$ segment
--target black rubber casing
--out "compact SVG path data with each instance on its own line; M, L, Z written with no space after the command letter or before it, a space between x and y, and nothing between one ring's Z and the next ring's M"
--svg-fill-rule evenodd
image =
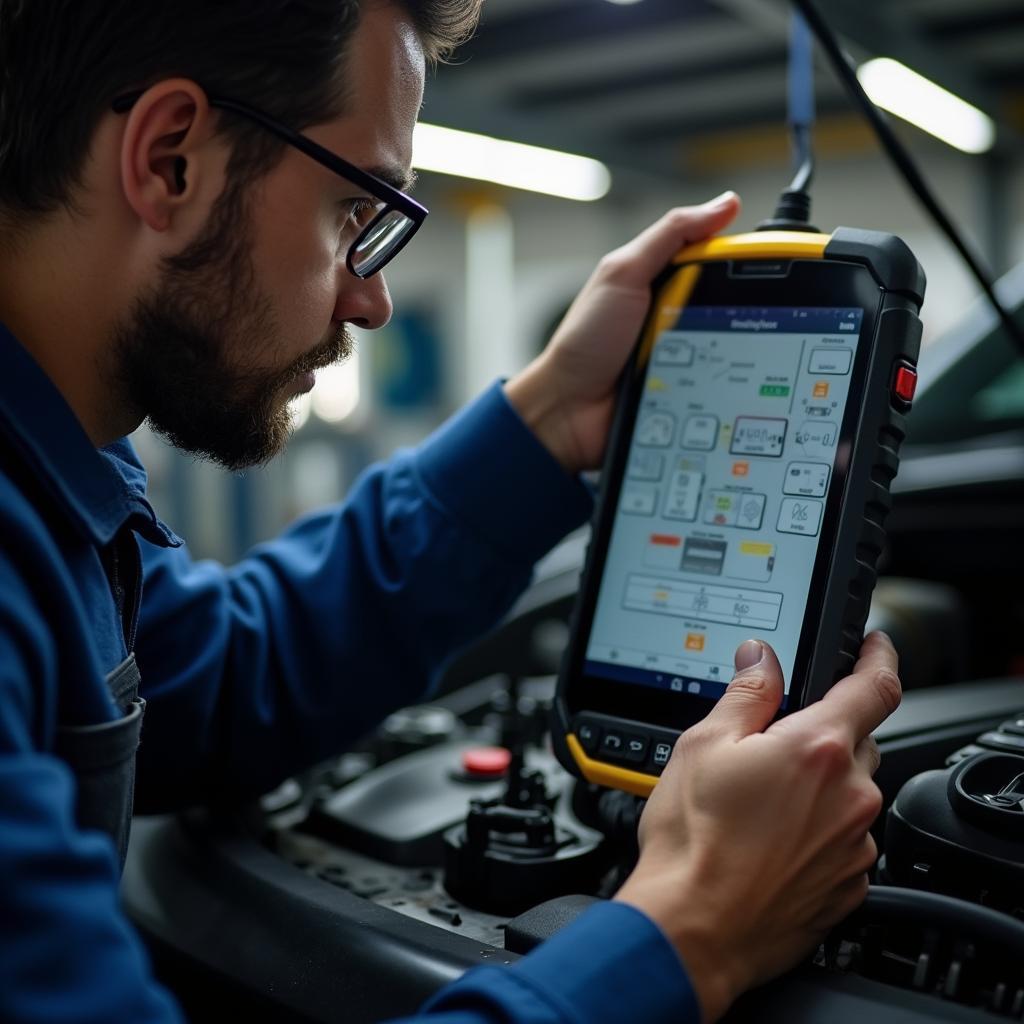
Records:
M885 543L884 524L891 507L890 487L898 469L900 448L905 438L908 407L896 401L892 393L894 368L901 363L916 367L923 328L918 314L924 298L925 280L923 269L904 242L895 236L876 232L839 228L826 248L825 259L865 265L885 292L866 378L865 395L848 475L820 627L800 705L819 699L838 679L850 673L856 662L877 576L877 564Z
M864 267L879 288L880 304L861 381L863 389L850 451L837 454L846 464L846 476L832 550L827 555L823 585L816 566L812 587L820 599L820 622L807 659L798 658L786 713L817 700L840 678L850 673L858 655L884 541L884 524L891 507L889 488L897 472L909 405L897 399L892 388L898 366L916 367L923 325L918 317L926 285L923 270L906 244L893 234L840 227L830 236L820 263ZM575 716L582 711L615 716L625 728L684 729L692 719L669 721L648 709L659 699L638 693L648 688L637 686L636 705L641 709L624 715L622 707L609 707L595 686L593 699L579 677L580 645L586 643L590 622L584 610L600 582L596 577L605 555L593 541L588 551L578 598L570 622L570 640L563 659L553 710L553 744L561 763L578 775L582 772L567 744ZM622 466L621 451L630 440L636 403L625 400L635 386L636 354L625 371L593 522L595 537L607 542L597 524L607 525L607 502L618 495L620 480L612 480L614 467ZM681 267L676 262L653 285L652 315L656 309L660 289Z

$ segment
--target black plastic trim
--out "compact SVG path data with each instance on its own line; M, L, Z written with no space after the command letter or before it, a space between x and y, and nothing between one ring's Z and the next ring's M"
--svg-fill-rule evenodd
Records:
M174 977L198 968L224 988L259 998L274 1020L344 1021L348 1024L366 1024L414 1013L432 993L475 965L512 962L516 955L402 915L304 873L260 844L241 818L227 809L194 812L184 818L136 819L122 886L122 899L128 914L150 944L160 950L165 965L171 957Z
M881 287L887 291L900 293L912 299L919 310L923 303L926 286L925 272L910 249L902 239L887 233L862 229L839 227L833 233L825 249L825 259L861 264L867 267Z

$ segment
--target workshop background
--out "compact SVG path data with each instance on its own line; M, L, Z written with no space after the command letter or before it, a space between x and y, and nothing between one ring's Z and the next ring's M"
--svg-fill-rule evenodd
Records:
M416 195L432 212L421 233L386 272L395 305L395 318L385 330L358 334L359 352L343 366L320 373L315 391L294 406L297 430L286 452L265 467L233 475L174 452L144 427L133 437L150 472L152 499L165 519L187 538L194 555L230 561L308 509L342 497L365 465L419 439L497 377L511 375L539 351L597 260L673 205L698 203L731 187L745 202L738 230L751 229L768 216L792 172L786 117L786 64L790 13L784 0L487 0L478 35L428 79L422 122L589 157L607 169L585 165L577 182L571 168L540 171L545 186L599 197L574 200L421 168ZM891 122L959 228L996 276L1024 261L1024 4L1016 0L817 0L858 66L883 56L897 61L983 111L967 153L893 115ZM870 130L819 53L816 59L816 174L812 220L824 232L841 225L887 230L905 238L926 269L930 283L923 313L926 345L962 317L978 293L973 280L883 154ZM427 128L415 140L420 168L446 157L471 167L473 140L441 138ZM913 87L882 80L876 103L912 104ZM484 155L482 173L510 169L515 159Z

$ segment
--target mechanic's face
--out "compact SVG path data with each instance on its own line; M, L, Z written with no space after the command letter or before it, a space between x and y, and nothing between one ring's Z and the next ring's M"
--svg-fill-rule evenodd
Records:
M273 171L249 188L228 184L200 237L164 264L157 285L141 299L117 333L120 370L131 397L153 426L176 446L234 469L266 461L281 449L291 429L287 402L313 386L312 371L344 359L353 349L346 322L369 330L386 324L391 314L391 301L381 274L363 282L348 272L344 258L353 233L345 228L354 203L367 194L291 147ZM422 97L424 66L422 50L411 24L389 4L366 8L346 58L347 114L336 121L309 129L305 134L354 163L401 185L410 168L413 128Z

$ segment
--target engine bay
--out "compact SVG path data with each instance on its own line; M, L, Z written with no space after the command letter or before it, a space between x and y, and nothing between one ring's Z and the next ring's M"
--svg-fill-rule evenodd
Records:
M277 1020L373 1021L412 1011L431 992L476 963L511 962L600 898L611 896L635 861L639 798L578 782L560 767L548 748L546 713L554 678L493 675L392 716L357 748L286 783L248 808L201 809L175 819L139 820L123 888L127 909L150 943L159 972L195 1020L211 1019L229 1006ZM905 809L906 789L981 756L1015 757L1021 708L1021 682L1006 679L911 692L877 736L884 758L879 780L888 810L878 821L880 861L871 895L862 910L842 924L803 967L740 1000L727 1020L860 1021L867 1007L881 1021L1024 1019L1021 908L993 898L986 861L993 851L959 849L950 864L948 842L935 837L933 810ZM983 821L976 836L987 842L1018 842L989 835ZM958 881L957 899L941 895L951 877Z

